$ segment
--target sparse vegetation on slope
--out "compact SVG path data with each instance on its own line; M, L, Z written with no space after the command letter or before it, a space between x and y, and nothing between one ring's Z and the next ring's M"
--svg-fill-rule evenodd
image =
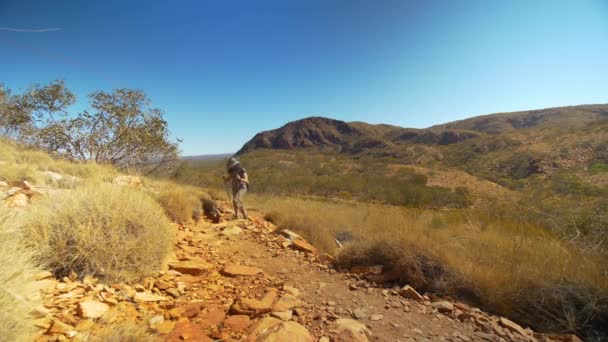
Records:
M22 245L20 238L20 232L15 219L16 213L12 212L7 209L0 207L0 331L2 335L0 339L8 341L16 341L20 339L25 339L34 331L33 319L29 314L41 303L33 277L37 270L30 259L32 253Z
M494 312L511 317L536 328L551 331L588 331L605 327L608 309L608 279L605 274L607 261L604 257L578 253L576 248L553 236L541 228L514 217L505 218L492 206L476 210L433 211L358 203L346 203L260 196L253 196L251 202L262 211L270 213L266 216L280 227L293 229L322 249L337 254L339 265L347 270L354 266L384 265L396 271L403 282L432 292L464 298ZM337 249L335 242L336 237L344 241L345 249Z
M108 184L97 184L93 183L73 190L65 190L43 199L30 209L23 225L25 240L29 248L36 253L36 259L39 264L53 271L59 278L74 272L80 276L91 274L110 281L135 279L146 275L159 268L170 250L172 235L169 222L158 204L144 192Z
M427 185L428 178L407 168L401 168L395 172L389 166L390 160L367 158L356 160L341 155L330 153L319 153L312 151L289 151L281 152L260 150L242 156L241 160L253 181L251 191L259 193L287 195L306 195L343 198L369 202L377 202L414 207L466 207L473 201L467 189L460 187L453 189L445 187ZM174 176L177 181L205 187L217 187L221 182L221 175L224 171L222 163L188 162L183 163L176 171Z

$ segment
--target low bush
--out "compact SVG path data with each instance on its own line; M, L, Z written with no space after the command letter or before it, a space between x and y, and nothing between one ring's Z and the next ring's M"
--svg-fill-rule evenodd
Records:
M37 288L32 276L37 271L30 261L30 254L22 245L19 238L19 233L14 219L8 209L0 208L0 330L3 334L0 339L8 341L26 340L29 334L34 331L33 318L28 314L40 303L40 299L37 295Z
M33 205L26 216L23 228L26 243L35 253L36 261L41 265L51 270L59 277L67 275L72 271L81 276L88 274L97 276L108 281L128 281L144 276L160 268L171 247L173 238L170 225L160 206L144 192L114 185L92 183L72 190L64 190L53 194Z

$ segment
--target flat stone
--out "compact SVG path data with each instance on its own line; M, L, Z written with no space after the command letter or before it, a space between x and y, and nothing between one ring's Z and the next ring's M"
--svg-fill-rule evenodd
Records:
M231 315L233 316L229 316L224 322L223 325L235 331L243 331L251 325L251 321L249 317L250 316L242 315Z
M148 323L151 327L156 326L164 322L164 316L162 315L156 315L149 319Z
M275 303L272 309L279 312L286 311L298 306L302 305L302 301L298 299L294 296L290 294L286 293Z
M148 293L144 292L137 292L134 297L135 302L136 301L145 302L152 302L165 301L169 298L162 296Z
M165 291L173 297L176 298L180 297L181 294L177 288L171 288Z
M165 339L165 341L170 342L180 342L184 340L189 341L213 342L213 340L206 335L202 328L196 325L191 323L188 319L178 321L173 329Z
M78 303L78 316L85 318L98 318L105 314L109 310L109 306L107 304L95 301L86 301Z
M225 267L222 271L223 274L229 276L253 276L263 272L263 270L259 268L235 264L233 264Z
M335 328L337 335L334 339L334 341L349 342L368 342L368 336L371 336L371 333L367 327L363 324L351 319L337 319L335 323Z
M408 285L405 285L399 292L400 295L406 298L420 301L424 300L424 297L418 293L415 289Z
M296 249L312 254L317 254L317 249L313 246L304 240L302 239L294 239L292 242L295 249Z
M453 311L454 309L454 307L452 303L447 301L437 301L439 302L435 302L431 303L431 307L436 309L440 312L445 313L449 313Z
M287 238L291 240L298 239L303 239L301 236L294 232L288 229L282 229L279 233Z
M166 281L159 279L154 282L154 286L161 290L166 290L170 288L174 287L174 285Z
M381 314L374 314L370 316L370 320L373 321L378 321L383 319L385 317Z
M283 286L283 290L288 293L296 297L297 297L301 294L300 293L299 289L296 288L291 286Z
M314 342L315 340L311 333L303 326L298 323L291 321L284 322L271 317L263 319L261 324L257 326L255 330L248 336L248 341L280 342L288 341L293 342Z
M189 260L185 261L181 261L170 263L169 266L172 269L184 274L194 275L195 276L207 273L212 269L213 269L213 265L207 262L200 260Z
M288 321L292 318L293 314L293 311L291 310L285 310L287 311L276 312L276 311L271 313L271 316L276 317L284 321Z
M499 324L505 328L506 328L512 332L518 333L522 336L528 336L527 332L519 325L513 322L506 318L500 316L499 320Z
M215 310L210 311L201 316L201 320L198 324L202 327L205 328L218 325L223 322L226 316L224 310L219 309L215 309Z
M361 308L357 308L352 311L352 316L357 319L364 319L369 317L369 313L365 309Z
M64 334L70 331L74 331L74 327L70 325L59 320L54 319L50 327L49 327L47 331L48 334Z
M269 288L261 300L253 299L242 299L234 304L231 309L234 312L238 314L256 314L267 313L273 311L273 305L276 300L278 296L278 291L273 288Z

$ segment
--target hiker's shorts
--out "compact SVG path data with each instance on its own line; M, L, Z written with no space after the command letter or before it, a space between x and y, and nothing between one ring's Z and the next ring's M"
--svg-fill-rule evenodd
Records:
M243 199L247 191L247 188L245 187L241 187L243 188L239 188L233 195L233 202L234 206L241 208L243 205Z

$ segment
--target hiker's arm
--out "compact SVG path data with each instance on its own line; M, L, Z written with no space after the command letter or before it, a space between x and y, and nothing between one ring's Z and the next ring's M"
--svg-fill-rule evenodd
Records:
M243 177L239 177L241 180L248 184L249 183L248 180L248 176L246 172L243 172Z

